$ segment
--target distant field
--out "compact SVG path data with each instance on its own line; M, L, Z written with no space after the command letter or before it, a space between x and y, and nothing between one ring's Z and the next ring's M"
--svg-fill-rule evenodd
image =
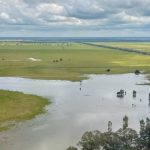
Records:
M31 43L9 42L0 42L0 76L15 76L31 78L52 79L68 80L75 81L80 80L85 78L83 74L109 74L107 73L113 74L134 72L137 69L144 71L146 74L150 74L150 56L146 56L132 53L125 52L112 50L111 49L101 48L93 46L89 46L77 43ZM107 42L102 44L105 44L117 46L138 48L148 51L148 47L150 47L150 43L111 43ZM105 71L109 68L111 71L109 72Z

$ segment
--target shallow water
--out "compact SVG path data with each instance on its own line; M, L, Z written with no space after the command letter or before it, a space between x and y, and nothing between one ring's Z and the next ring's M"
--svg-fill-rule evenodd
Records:
M51 99L53 103L49 106L46 107L47 113L38 116L34 119L19 124L1 135L0 150L65 150L68 146L77 144L82 135L85 131L92 130L96 130L107 131L107 123L110 119L113 123L113 130L116 130L122 126L122 118L126 115L128 115L130 119L129 122L129 126L135 129L139 130L139 119L144 119L150 115L150 110L148 96L150 92L150 86L142 85L136 85L147 82L146 78L142 75L137 76L133 74L125 74L121 75L91 75L89 79L81 82L60 81L38 80L18 78L12 78L0 77L0 89L5 89L15 91L21 91L25 93L34 94L45 97ZM127 93L125 97L121 99L116 97L116 94L120 89L124 89ZM137 91L137 97L135 98L132 97L132 93L133 89ZM133 103L136 107L131 107Z

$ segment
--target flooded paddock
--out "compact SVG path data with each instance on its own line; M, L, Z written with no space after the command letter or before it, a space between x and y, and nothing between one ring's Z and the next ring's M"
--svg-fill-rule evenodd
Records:
M14 91L20 91L29 94L33 94L45 97L51 100L52 104L46 107L47 112L44 114L42 114L31 120L19 123L16 126L9 130L0 134L0 150L65 150L68 146L77 144L82 134L86 131L91 130L95 130L106 131L107 127L108 121L112 121L114 131L122 126L122 119L126 114L129 118L129 126L135 129L139 130L139 120L150 116L149 97L150 90L150 86L144 85L137 85L142 83L148 82L144 75L126 74L120 75L90 75L88 80L86 80L79 82L62 81L44 80L26 79L22 78L0 77L0 89L4 89ZM124 89L125 93L123 97L117 97L117 92ZM136 91L136 96L133 96L133 91Z

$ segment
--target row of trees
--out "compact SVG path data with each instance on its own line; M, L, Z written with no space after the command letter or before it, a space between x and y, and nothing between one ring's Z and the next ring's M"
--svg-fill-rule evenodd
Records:
M81 139L78 144L81 148L81 150L150 150L150 119L148 118L147 117L146 121L142 120L140 122L140 130L139 134L134 130L130 128L128 128L128 120L129 120L127 116L126 115L123 119L123 124L122 128L115 132L112 132L112 123L110 120L108 123L108 131L103 133L102 133L99 131L88 132L84 133ZM75 147L70 147L65 150L79 150Z

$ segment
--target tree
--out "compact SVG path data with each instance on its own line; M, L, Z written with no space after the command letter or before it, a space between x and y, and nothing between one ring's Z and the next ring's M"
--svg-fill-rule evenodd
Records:
M145 130L146 138L146 148L149 149L150 149L150 119L148 117L146 120L146 126Z
M123 119L123 128L121 128L117 131L116 132L112 132L112 123L110 120L108 123L108 131L103 133L102 133L99 131L89 132L85 132L82 137L78 145L81 146L81 150L150 150L150 120L148 117L146 120L146 124L144 120L140 120L140 134L138 135L136 131L130 128L128 128L128 118L126 115ZM70 147L66 150L76 150L78 149L74 147Z
M79 143L79 144L82 148L82 150L100 150L101 148L104 144L103 138L103 134L102 133L98 131L93 131L95 132L85 132L82 137L80 142Z
M120 129L116 132L119 137L120 140L121 150L139 150L137 146L139 145L137 143L138 139L138 135L136 131L130 128L125 128L127 129Z
M75 147L70 146L71 147L69 147L65 150L79 150Z
M139 146L142 150L145 146L146 144L146 137L145 128L146 130L145 121L144 120L140 120L140 137L139 142Z
M103 148L105 150L121 150L122 146L121 148L122 144L120 138L116 133L112 133L108 132L104 134L104 140L105 138L104 142L105 140Z

